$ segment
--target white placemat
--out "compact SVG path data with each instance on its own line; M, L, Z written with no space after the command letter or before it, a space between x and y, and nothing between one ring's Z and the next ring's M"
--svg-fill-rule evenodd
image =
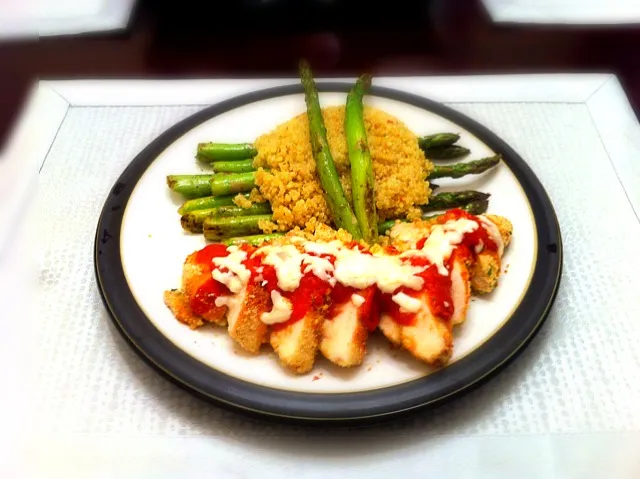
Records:
M640 23L640 3L636 0L483 0L485 5L493 20L499 22L554 24L590 24L594 25L605 24L629 24Z
M519 96L508 88L501 103L495 88L509 79L471 78L445 82L439 91L428 79L379 79L380 84L403 87L447 101L451 106L484 123L514 147L530 164L554 202L563 234L565 257L563 278L557 301L543 330L515 363L480 389L451 404L415 418L362 431L331 432L262 424L209 406L162 379L145 365L115 331L101 302L94 277L92 257L95 228L104 199L127 163L150 141L170 125L203 107L210 99L198 106L192 84L189 106L167 96L170 84L156 83L158 106L96 106L110 90L113 103L123 105L138 85L120 84L119 98L113 83L85 85L85 97L70 104L41 170L37 221L31 231L41 232L35 250L41 254L40 288L36 315L23 345L6 336L0 337L0 351L21 351L28 361L14 365L22 377L8 395L26 414L14 420L13 442L20 446L21 471L39 477L325 477L336 473L344 477L430 477L608 477L633 478L640 472L637 445L640 441L640 297L637 293L640 181L628 174L635 166L626 160L640 153L640 127L623 106L628 106L614 77L543 77L511 79L522 87ZM251 82L214 82L200 85L203 97L213 93L219 99L259 85ZM607 103L608 117L623 129L607 130L596 111ZM609 142L620 143L619 133L626 137L625 150L609 150ZM536 99L546 87L550 103ZM64 96L66 85L51 85ZM595 98L605 91L609 101Z

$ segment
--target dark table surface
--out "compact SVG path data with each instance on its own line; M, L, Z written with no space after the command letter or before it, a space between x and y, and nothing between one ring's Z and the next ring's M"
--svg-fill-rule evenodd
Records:
M297 61L304 56L310 61L316 76L356 75L365 71L378 75L425 75L582 72L615 73L619 78L636 112L640 112L640 26L598 26L594 27L503 25L492 24L479 0L395 0L384 5L354 0L347 2L276 1L262 2L255 0L215 2L141 0L126 32L0 43L0 141L4 140L35 79L100 78L195 78L296 76ZM322 8L314 7L318 2L326 5Z

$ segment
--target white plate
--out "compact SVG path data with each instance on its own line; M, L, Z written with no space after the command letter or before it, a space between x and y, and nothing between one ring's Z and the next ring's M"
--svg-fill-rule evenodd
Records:
M376 334L369 338L367 354L363 366L344 370L319 357L312 372L301 376L292 375L280 366L274 353L267 346L257 358L241 352L222 327L207 326L195 331L178 322L163 303L163 291L180 286L182 266L187 255L206 245L203 236L185 233L181 228L177 211L183 200L167 188L166 175L210 172L194 160L197 143L206 141L249 142L305 110L304 98L295 85L276 89L276 93L257 93L231 100L182 122L147 148L121 177L105 207L97 235L97 262L98 278L107 303L116 322L138 349L149 358L144 346L127 329L124 310L128 307L138 308L156 331L199 364L246 384L286 391L315 395L384 390L403 384L412 384L434 371L403 352L392 349L382 335ZM447 371L464 358L469 360L483 349L494 370L512 356L540 325L555 294L561 263L561 244L553 210L544 191L524 162L495 136L464 116L424 99L376 88L364 101L399 118L417 135L454 131L462 135L459 144L471 150L470 160L503 153L506 161L486 173L457 180L438 180L441 190L473 189L491 193L489 213L506 216L514 225L513 241L505 252L503 267L509 271L501 277L499 286L492 294L473 298L466 322L455 329L453 357ZM552 287L541 290L539 298L529 298L536 306L529 312L535 317L522 320L528 324L517 335L522 341L504 346L505 351L489 350L488 341L510 321L516 309L524 319L528 313L520 306L535 274L541 275L550 274ZM108 254L111 261L120 262L127 289L111 284L122 279L100 277L101 266L107 275L103 252ZM346 95L336 88L320 95L321 106L344 105ZM119 243L108 253L115 242L103 241L106 231L120 231ZM132 297L127 307L116 304L124 293ZM168 362L159 368L179 381ZM203 379L203 386L194 388L202 394L209 384ZM539 238L542 222L545 230L542 245ZM117 211L130 192L124 211ZM538 271L541 261L546 271ZM161 359L150 359L157 366ZM467 384L475 381L459 378Z

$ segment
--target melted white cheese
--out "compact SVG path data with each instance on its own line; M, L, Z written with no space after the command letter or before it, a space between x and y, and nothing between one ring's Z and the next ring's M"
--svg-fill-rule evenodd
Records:
M268 325L285 322L290 318L292 311L292 306L289 300L281 295L277 290L272 290L271 295L273 306L271 311L262 313L260 318L262 322Z
M307 253L300 252L293 245L279 246L266 246L258 250L260 254L267 252L263 262L274 266L278 279L278 287L284 291L292 291L298 287L303 273L311 272L319 278L327 282L333 287L337 281L343 285L361 289L374 285L384 292L390 293L402 286L418 290L423 286L423 279L415 275L425 269L405 263L400 257L383 254L377 255L364 254L357 249L346 248L339 240L326 243L305 242L303 248ZM312 255L308 253L335 256L335 266L327 259ZM303 264L302 273L299 264Z
M351 295L351 302L357 307L361 306L365 301L365 299L363 296L354 293L354 294Z
M410 296L402 292L400 292L390 297L394 302L400 306L400 311L403 312L415 313L419 311L422 306L422 302L418 299Z
M278 288L284 291L294 291L298 286L303 275L301 271L301 265L304 258L304 254L299 252L295 245L285 245L281 246L266 246L257 250L262 254L266 254L262 260L263 263L274 267L278 282Z
M229 328L232 328L235 324L241 312L246 295L246 289L243 289L235 295L217 297L215 301L215 305L219 307L222 306L228 306L227 320Z
M309 253L312 253L318 255L329 255L336 256L341 249L343 249L343 244L337 240L332 241L324 243L318 242L306 242L304 245L304 250Z
M462 242L465 234L475 231L479 227L477 222L463 218L449 221L441 225L434 225L422 248L419 253L427 258L431 263L436 265L439 274L444 275L448 275L448 271L444 263L451 255L456 246ZM413 255L417 252L409 252Z
M402 286L418 290L423 286L423 279L415 275L424 269L403 262L400 257L388 255L372 255L364 254L357 250L351 250L346 248L339 251L336 257L334 276L342 285L353 287L357 289L364 289L375 284L382 292L390 293Z
M225 285L231 292L236 293L242 290L249 280L251 272L241 263L247 258L247 253L235 246L231 246L227 249L230 254L225 257L217 257L212 260L215 267L212 271L212 278ZM229 270L224 272L219 269L221 267Z
M391 228L389 235L394 242L398 242L407 243L408 246L415 247L418 241L428 234L429 228L425 223L425 225L412 223L398 223Z
M482 252L484 248L484 242L480 239L476 245L474 249L476 254L478 254Z
M317 277L333 286L336 284L332 274L334 270L334 267L328 259L305 254L303 260L304 267L302 272L305 273L312 272Z

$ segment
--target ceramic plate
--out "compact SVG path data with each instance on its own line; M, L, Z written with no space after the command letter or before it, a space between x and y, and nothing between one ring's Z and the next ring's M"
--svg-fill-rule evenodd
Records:
M144 149L121 175L107 199L97 229L95 247L95 269L104 302L120 332L148 363L182 387L217 404L267 417L326 424L375 422L439 404L471 389L498 371L523 348L541 326L553 302L560 279L562 260L561 237L554 210L540 182L522 159L502 140L478 123L438 103L404 92L374 86L364 101L397 117L418 135L447 131L461 133L459 144L472 150L471 159L502 153L505 162L486 173L457 180L438 180L441 190L474 189L491 193L489 213L507 216L514 225L514 237L504 256L503 267L507 270L493 294L472 298L466 322L455 329L453 358L448 366L435 370L411 358L405 351L392 349L381 334L372 334L363 366L344 370L319 357L312 372L301 376L290 374L279 365L276 356L267 346L258 357L240 352L223 328L207 326L195 331L177 322L163 302L163 291L179 287L185 256L207 244L202 236L183 232L177 210L183 200L166 187L166 175L200 173L206 170L193 159L197 143L206 141L247 142L306 110L301 85L287 85L247 94L213 105L176 124ZM319 83L321 106L343 105L350 84Z

